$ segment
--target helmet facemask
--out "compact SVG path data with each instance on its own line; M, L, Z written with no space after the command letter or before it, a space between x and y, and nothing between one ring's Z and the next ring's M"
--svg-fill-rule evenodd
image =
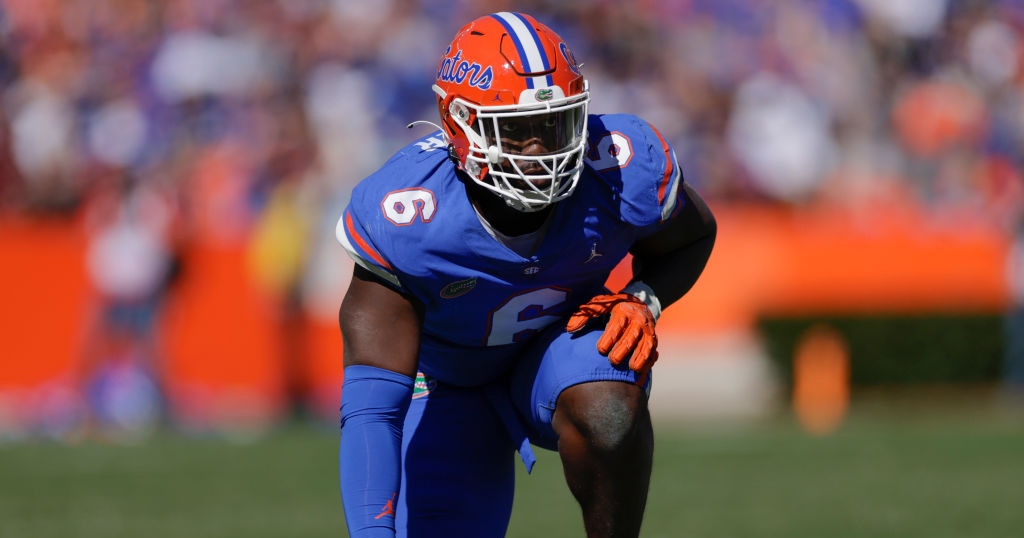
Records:
M502 197L508 205L522 212L537 211L572 195L583 167L583 155L586 145L587 111L590 94L586 91L566 98L561 88L556 87L523 91L518 104L506 106L481 106L457 97L449 102L447 108L450 118L464 134L467 142L465 156L460 164L479 184ZM443 100L445 92L435 85L434 89Z

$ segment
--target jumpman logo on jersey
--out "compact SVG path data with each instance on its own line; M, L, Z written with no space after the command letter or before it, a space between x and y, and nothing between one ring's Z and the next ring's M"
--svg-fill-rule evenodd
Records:
M588 257L584 263L589 263L599 257L604 256L597 251L598 242L594 240L591 251Z
M389 515L393 517L395 515L394 510L394 501L398 493L395 493L387 502L383 508L382 512L373 519L378 520Z

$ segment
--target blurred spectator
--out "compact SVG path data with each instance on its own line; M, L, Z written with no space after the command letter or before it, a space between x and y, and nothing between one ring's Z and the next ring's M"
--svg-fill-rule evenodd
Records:
M23 76L8 89L5 96L9 109L10 149L18 175L24 180L23 205L31 210L46 213L71 211L78 204L80 192L76 184L75 155L71 150L74 142L75 114L69 86L73 83L74 73L79 66L73 52L60 48L38 55L39 63L26 70Z
M836 151L827 117L800 88L769 73L758 73L741 83L736 95L727 132L728 148L752 174L754 186L768 198L799 203L811 197L832 166Z
M115 438L132 437L148 432L160 419L161 396L158 384L161 365L157 334L162 306L174 280L177 267L170 231L177 209L172 198L152 185L141 184L132 175L115 171L101 185L102 191L93 196L86 218L89 231L86 268L97 301L86 336L86 343L78 377L84 388L88 417L87 427L89 432Z

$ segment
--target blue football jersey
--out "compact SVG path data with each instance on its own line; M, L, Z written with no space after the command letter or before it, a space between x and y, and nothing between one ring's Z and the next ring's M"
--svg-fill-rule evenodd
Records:
M421 339L420 370L444 382L465 386L484 384L505 372L532 336L553 323L562 323L578 306L604 290L605 281L636 240L654 232L679 211L684 203L681 172L673 151L660 134L645 121L633 115L591 115L589 121L586 165L573 195L555 206L546 235L533 255L526 259L492 237L479 221L439 132L423 137L397 152L378 170L357 185L335 231L339 241L357 263L426 306Z

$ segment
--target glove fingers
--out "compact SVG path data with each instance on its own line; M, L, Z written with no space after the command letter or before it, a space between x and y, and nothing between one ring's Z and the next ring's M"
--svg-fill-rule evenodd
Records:
M631 369L638 371L649 369L657 359L658 352L656 348L657 342L655 335L652 333L643 336L637 344L632 357L629 363Z
M567 332L575 332L583 328L589 320L602 316L607 313L612 305L593 301L583 305L570 317L566 327Z
M657 361L659 357L659 351L655 348L652 352L650 357L646 364L642 366L642 370L637 370L638 372L645 373L649 372Z
M584 327L586 323L590 318L589 316L581 314L573 314L569 319L566 325L566 331L570 333L576 332Z
M620 340L627 325L628 319L621 317L617 317L613 316L606 325L604 332L597 343L597 348L600 353L607 355ZM616 358L609 356L612 363L618 365L624 357L620 357Z
M635 356L634 350L636 350L638 341L640 340L641 332L640 328L631 325L627 330L622 331L621 335L609 354L609 358L613 364L617 365L621 363L632 354Z
M589 303L580 307L574 316L584 316L590 318L594 318L599 317L607 313L612 306L605 304L595 304Z

